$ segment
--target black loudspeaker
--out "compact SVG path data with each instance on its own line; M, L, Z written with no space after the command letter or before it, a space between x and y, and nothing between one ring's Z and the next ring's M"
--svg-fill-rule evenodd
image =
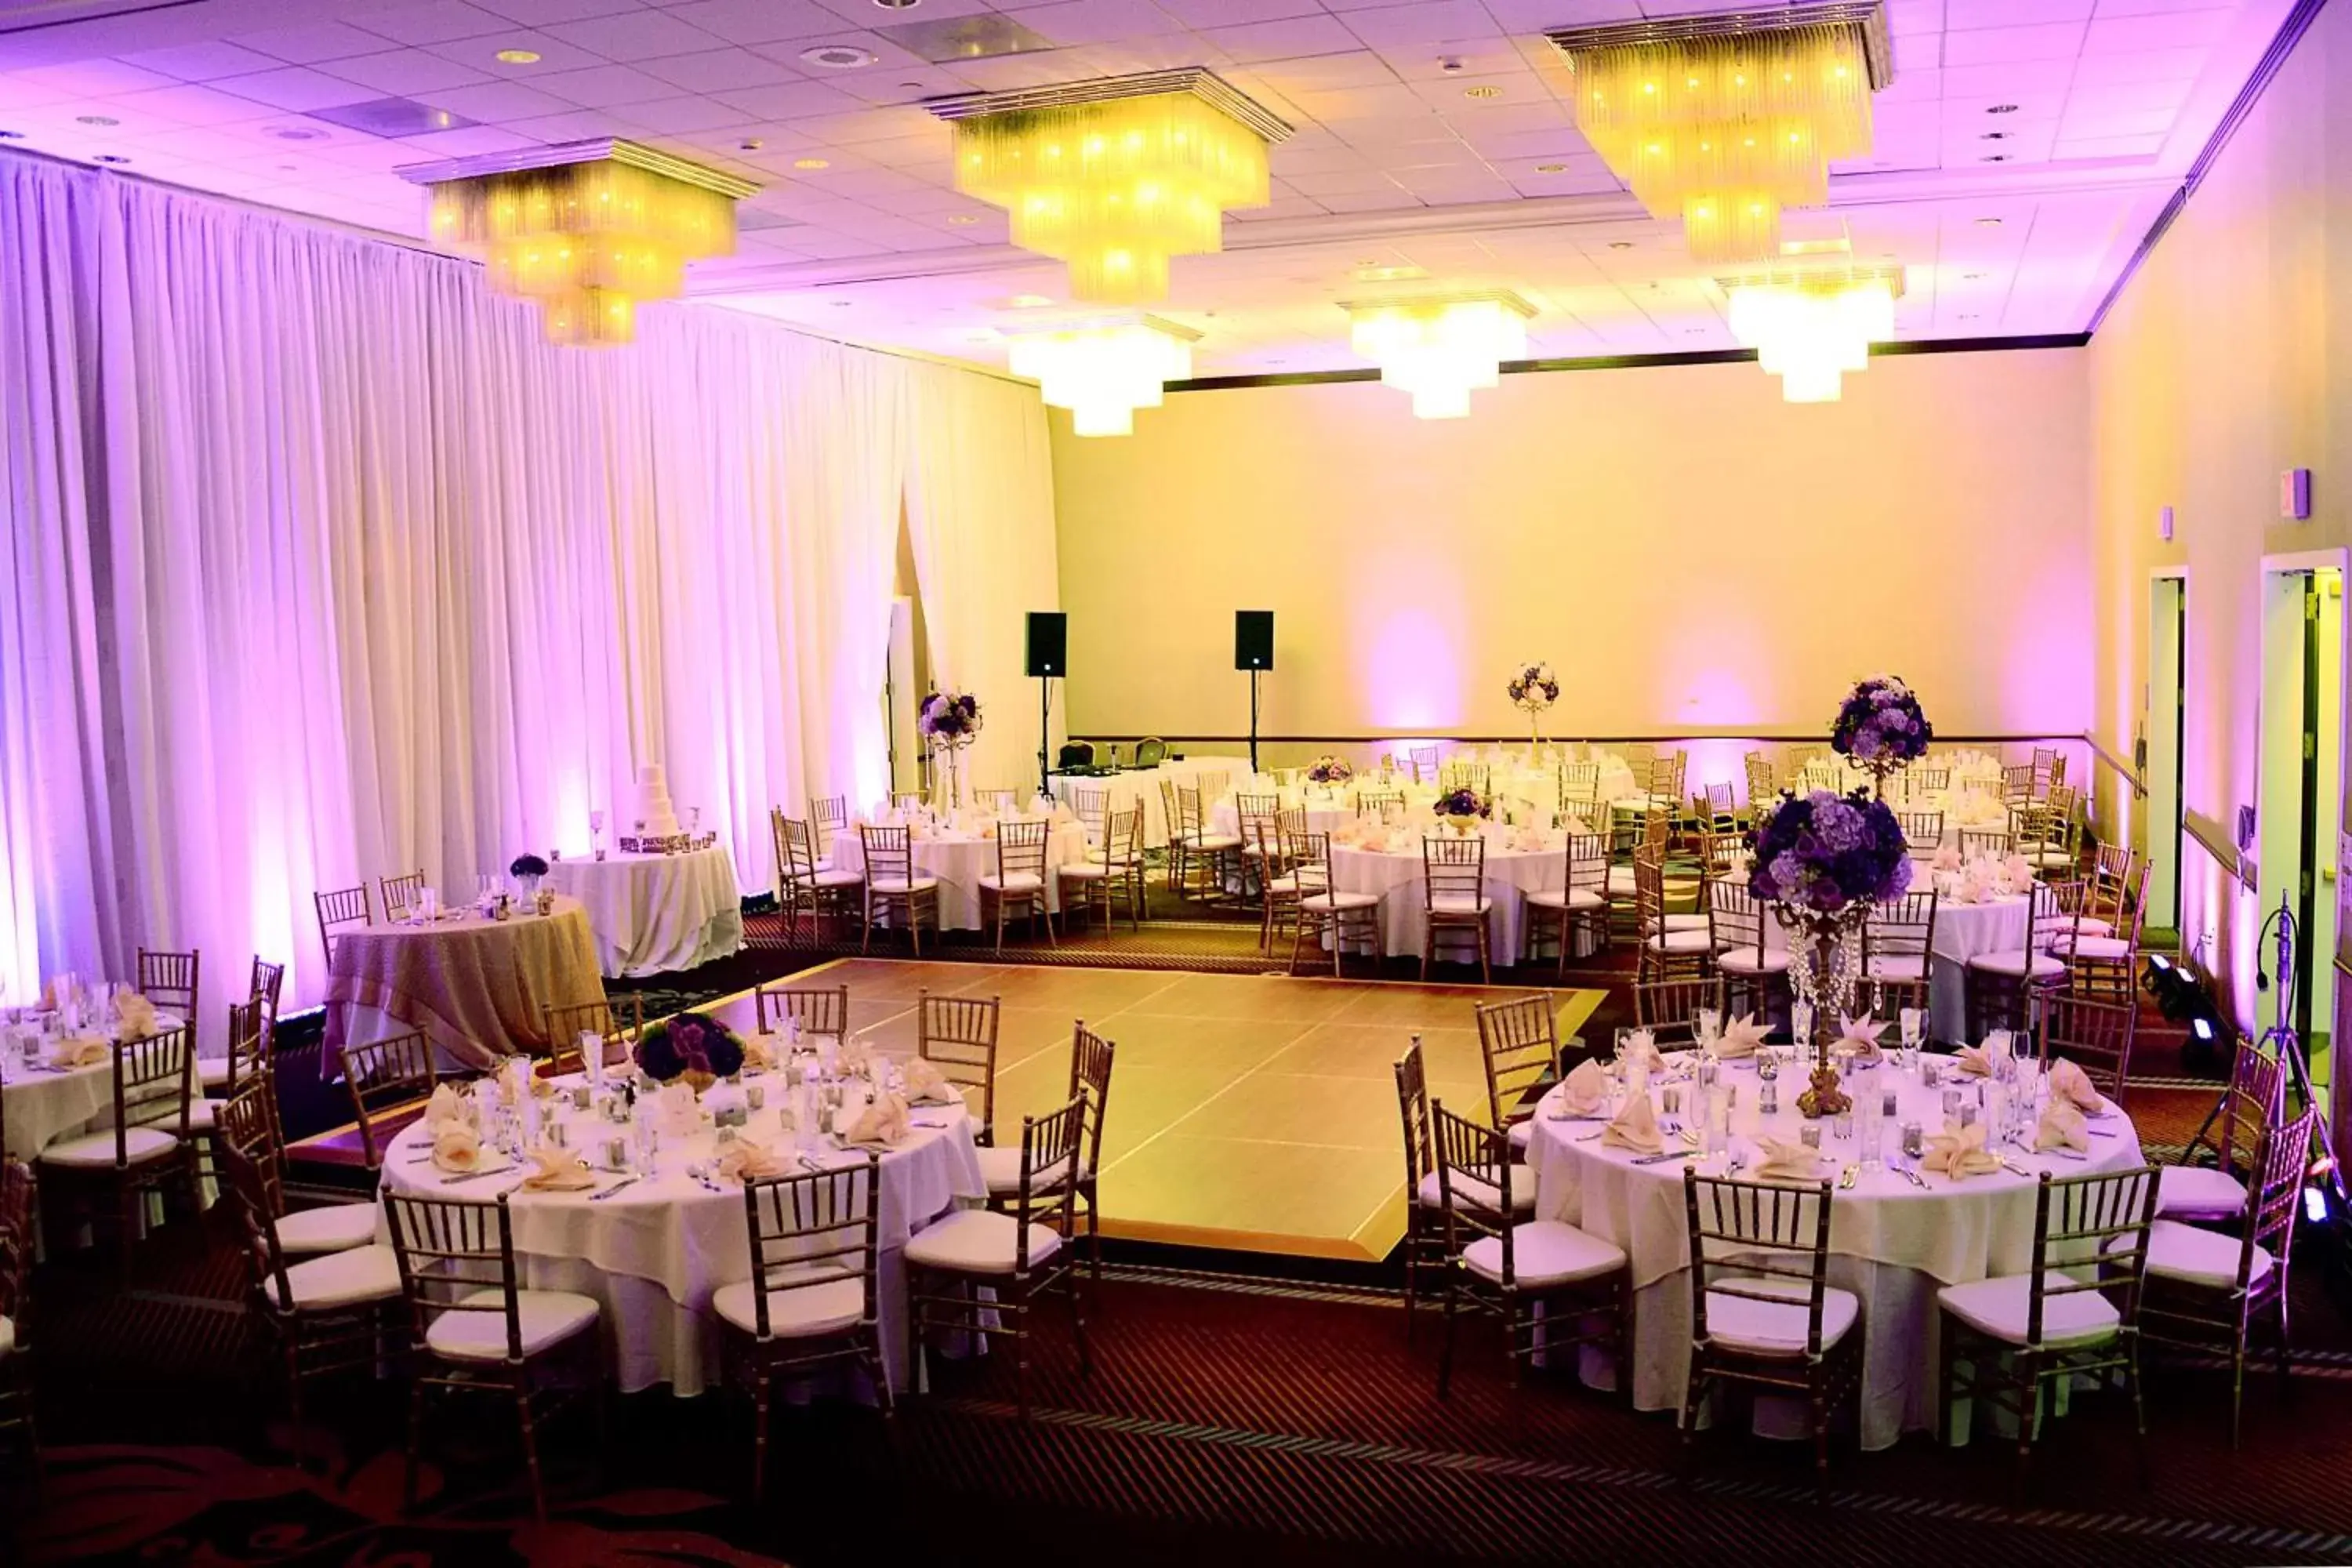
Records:
M1030 677L1066 677L1066 615L1059 612L1030 612L1027 616L1026 641L1026 674Z
M1235 668L1244 670L1271 670L1274 667L1274 611L1235 611Z

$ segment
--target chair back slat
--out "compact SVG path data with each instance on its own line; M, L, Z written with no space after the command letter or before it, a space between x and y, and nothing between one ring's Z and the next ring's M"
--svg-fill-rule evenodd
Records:
M869 884L892 883L903 888L911 885L915 876L910 826L863 825L858 827L864 861L865 874Z
M334 937L342 928L372 924L370 888L363 882L352 888L314 892L314 906L323 954L331 963Z
M1480 1005L1475 1010L1493 1126L1502 1127L1530 1113L1531 1107L1523 1103L1531 1090L1559 1076L1559 1054L1553 997L1545 994Z
M845 1038L849 1029L849 991L846 985L833 987L808 987L772 984L754 988L757 1031L764 1035L796 1019L803 1035L821 1035Z
M1706 1341L1709 1295L1788 1305L1795 1299L1771 1286L1787 1281L1803 1286L1808 1325L1805 1354L1811 1360L1821 1356L1833 1197L1830 1183L1794 1184L1707 1176L1685 1169L1687 1238L1692 1271L1692 1318L1695 1341Z
M1026 1274L1030 1261L1030 1230L1035 1225L1056 1230L1066 1243L1072 1235L1076 1187L1084 1145L1087 1096L1076 1094L1065 1106L1042 1117L1023 1118L1020 1177L1014 1216L1019 1223L1016 1239L1016 1274Z
M1515 1227L1512 1223L1513 1169L1508 1134L1499 1126L1486 1126L1452 1111L1438 1100L1431 1108L1434 1161L1439 1178L1441 1205L1445 1217L1447 1254L1455 1258L1474 1240L1495 1237L1500 1245L1500 1283L1506 1290L1516 1289Z
M1414 1034L1407 1049L1392 1066L1397 1089L1406 1164L1406 1202L1414 1203L1421 1181L1434 1170L1433 1137L1422 1037Z
M1866 914L1864 931L1864 959L1925 959L1932 953L1939 896L1933 889L1906 892L1894 900L1872 905Z
M381 906L385 921L405 921L417 903L426 878L421 868L417 872L379 879Z
M414 1031L379 1040L339 1047L340 1067L353 1105L367 1164L372 1168L379 1165L383 1151L377 1144L377 1120L388 1112L431 1096L438 1079L431 1048L421 1032Z
M2130 1061L2138 1008L2129 1005L2104 1002L2063 993L2044 993L2038 998L2036 1031L2041 1057L2045 1063L2062 1058L2075 1062L2101 1093L2120 1105L2126 1098Z
M2237 1289L2242 1293L2248 1288L2256 1249L2267 1251L2282 1272L2287 1268L2308 1170L2310 1151L2320 1109L2315 1104L2295 1121L2274 1127L2266 1134L2254 1165L2254 1179L2249 1184L2247 1214L2242 1230L2242 1246L2237 1275Z
M1001 885L1007 885L1016 877L1034 877L1042 889L1046 869L1050 823L1043 821L999 820L996 829L997 870Z
M1116 1050L1112 1041L1089 1029L1081 1018L1074 1023L1070 1089L1073 1098L1082 1100L1085 1107L1082 1117L1087 1168L1093 1173L1100 1170L1100 1152Z
M992 1125L994 1079L1001 1012L1000 999L934 995L926 989L918 994L918 1057L934 1064L945 1079L964 1093L968 1110L975 1109L982 1133ZM971 1106L976 1090L979 1104Z
M200 954L195 952L160 952L142 948L137 951L133 988L157 1007L173 1011L192 1021L199 1016L199 985Z
M551 1064L557 1072L581 1072L587 1067L582 1037L592 1035L602 1040L605 1065L626 1059L629 1047L643 1030L643 995L631 992L616 1001L610 996L592 1002L546 1006L542 1016Z
M509 1363L523 1360L516 1266L507 1194L500 1194L493 1201L474 1201L386 1191L383 1199L405 1300L410 1310L415 1350L424 1354L427 1330L440 1316L452 1311L502 1317Z
M1706 911L1710 939L1717 952L1746 952L1761 968L1766 944L1765 908L1744 882L1711 879L1706 885L1707 899Z
M129 1164L128 1132L135 1128L159 1128L179 1137L185 1130L194 1079L193 1027L185 1026L139 1039L117 1041L111 1047L114 1130L118 1170Z
M758 1338L772 1337L770 1294L835 1285L855 1278L864 1297L859 1328L872 1329L877 1319L877 1274L880 1166L869 1153L849 1165L749 1181L743 1186L748 1245L752 1267L754 1315Z
M2118 1308L2125 1329L2134 1329L2157 1195L2155 1167L2145 1166L2060 1178L2045 1172L2039 1177L2026 1343L2041 1345L2048 1300L2091 1291L2105 1294Z
M1638 983L1633 987L1637 1025L1651 1031L1662 1048L1672 1048L1678 1043L1696 1041L1701 1010L1714 1010L1720 1020L1726 1007L1726 984L1721 976L1680 978Z
M1467 836L1429 835L1423 837L1424 911L1432 916L1464 915L1475 911L1485 887L1486 840L1483 834L1474 833Z
M225 1141L215 1149L215 1166L236 1222L236 1247L247 1261L248 1287L268 1315L287 1316L295 1310L293 1292L287 1276L287 1262L277 1237L275 1223L281 1212L276 1196L268 1187L262 1166L235 1141Z

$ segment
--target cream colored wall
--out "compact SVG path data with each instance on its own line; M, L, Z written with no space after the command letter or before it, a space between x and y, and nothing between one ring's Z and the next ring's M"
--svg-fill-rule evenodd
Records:
M1945 732L2082 732L2091 717L2086 354L2077 349L1882 358L1834 405L1790 406L1753 363L1509 375L1464 421L1415 421L1403 395L1371 383L1173 394L1126 438L1078 439L1054 416L1061 587L1070 623L1070 732L1237 734L1247 721L1247 679L1232 669L1232 610L1277 612L1277 669L1265 684L1267 733L1517 733L1525 724L1501 690L1517 660L1551 658L1567 687L1546 728L1554 735L1817 730L1856 676L1891 668L1913 680Z
M2146 700L2147 579L2159 563L2186 566L2188 608L2183 796L2187 812L2227 842L2238 806L2257 802L2261 558L2352 543L2352 440L2336 395L2352 387L2352 313L2331 309L2331 292L2352 285L2352 7L2326 8L2127 289L2089 348L2095 427L2096 735L2126 754ZM2182 855L2183 938L2211 937L2211 956L2245 1022L2252 1021L2255 908L2193 844ZM2278 475L2293 466L2314 468L2314 518L2299 524L2278 519ZM2158 509L2176 508L2176 540L2158 541Z

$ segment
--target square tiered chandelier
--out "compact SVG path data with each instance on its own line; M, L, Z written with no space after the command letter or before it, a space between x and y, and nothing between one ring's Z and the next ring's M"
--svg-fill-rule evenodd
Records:
M1074 434L1083 437L1130 435L1136 409L1161 405L1165 384L1192 376L1192 347L1201 333L1147 314L1127 312L1114 317L1001 329L1009 344L1009 369L1015 375L1038 381L1044 403L1071 411Z
M732 254L736 233L734 204L759 187L729 174L621 139L601 139L400 168L401 177L430 189L430 237L446 248L482 258L493 289L539 302L546 338L558 344L601 345L633 342L637 301L681 296L687 261Z
M1490 289L1340 303L1351 319L1351 345L1355 353L1380 366L1382 383L1409 394L1415 418L1444 419L1467 416L1472 390L1496 386L1501 364L1527 357L1527 322L1535 309L1514 292Z
M1899 265L1801 268L1778 268L1717 279L1728 298L1730 328L1739 342L1757 351L1763 369L1780 378L1784 400L1792 403L1836 402L1842 395L1843 375L1867 369L1871 343L1891 340L1895 334L1895 302L1905 291L1905 273Z
M1715 264L1763 259L1777 252L1781 210L1826 203L1829 163L1868 155L1873 142L1871 95L1892 83L1893 57L1882 0L1802 5L1728 14L1553 31L1548 37L1575 73L1574 100L1579 130L1655 217L1681 217L1693 257Z
M1086 302L1123 306L1152 303L1168 296L1170 258L1221 250L1223 214L1232 208L1265 205L1270 198L1268 147L1291 134L1290 127L1204 68L1187 68L937 100L925 106L954 125L956 188L1008 212L1013 243L1066 263L1073 297Z

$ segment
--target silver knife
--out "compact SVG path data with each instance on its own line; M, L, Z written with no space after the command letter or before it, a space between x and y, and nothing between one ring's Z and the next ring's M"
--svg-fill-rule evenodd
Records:
M641 1178L633 1174L625 1177L611 1186L591 1195L591 1201L600 1201L609 1197L637 1182Z
M1849 1190L1855 1186L1860 1169L1859 1163L1850 1163L1845 1166L1839 1182L1840 1190Z
M514 1169L513 1165L509 1164L469 1173L463 1173L443 1177L440 1184L445 1185L470 1182Z

